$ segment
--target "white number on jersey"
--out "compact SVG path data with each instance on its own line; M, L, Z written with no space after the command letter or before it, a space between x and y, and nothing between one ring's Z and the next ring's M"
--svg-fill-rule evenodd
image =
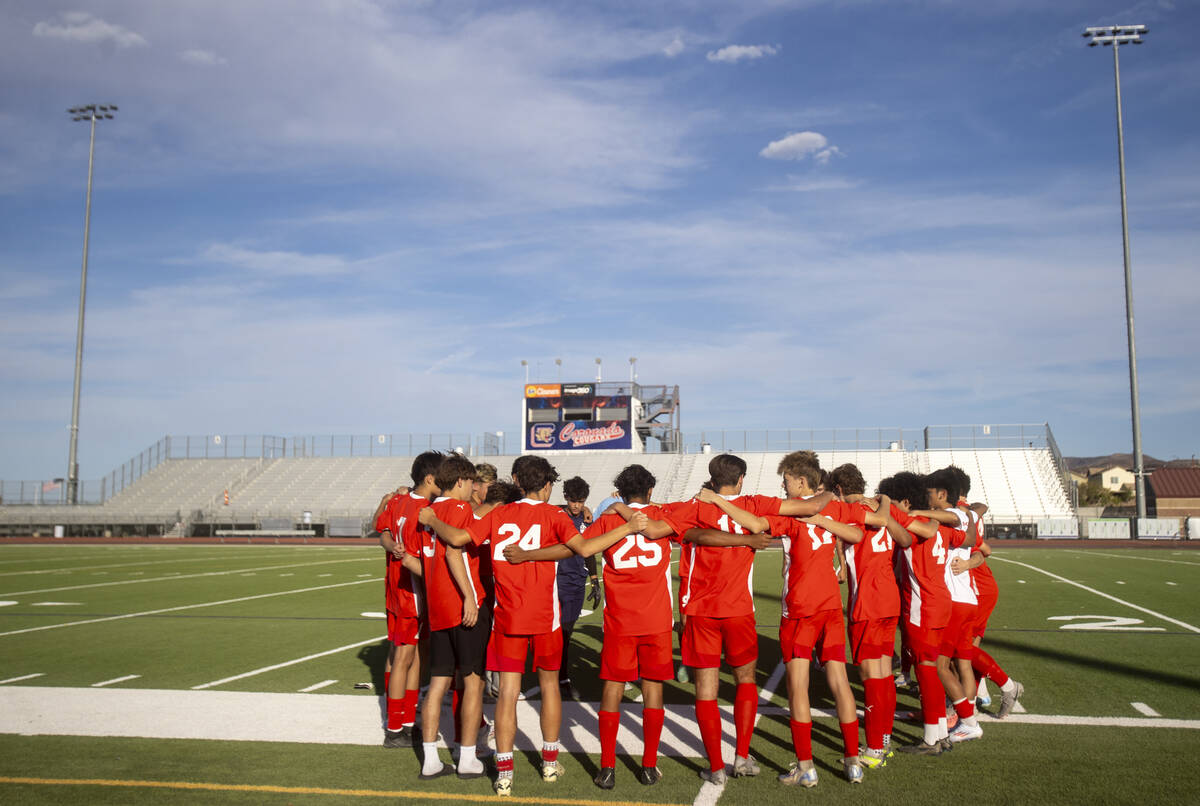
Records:
M811 524L807 524L807 528L812 542L812 550L816 551L823 545L827 545L832 543L833 539L830 533L822 528Z
M504 538L494 545L493 559L497 561L506 561L503 554L505 548L515 542L519 541L518 546L528 552L540 548L540 536L541 524L535 524L522 536L519 527L515 524L508 523L501 526L496 532Z
M885 527L879 529L872 538L871 543L872 551L876 553L888 552L889 554L893 549L893 542L891 536Z
M944 565L946 561L946 554L941 533L939 532L936 536L932 551L932 555L937 561L937 565Z
M634 568L639 564L650 567L658 564L662 558L662 549L657 541L647 540L644 535L639 533L625 537L612 554L612 564L615 569L626 570ZM634 556L629 556L635 547L640 551Z
M727 533L740 534L745 534L743 527L735 521L732 521L727 514L723 514L718 521L718 525L721 530Z

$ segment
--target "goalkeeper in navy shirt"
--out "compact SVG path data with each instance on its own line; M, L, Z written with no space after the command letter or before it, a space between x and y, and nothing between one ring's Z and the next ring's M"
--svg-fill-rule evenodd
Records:
M590 580L590 591L586 594L593 611L599 607L601 593L595 557L572 556L558 561L557 586L561 610L561 624L563 640L563 652L559 675L560 692L563 699L579 700L580 694L570 680L568 660L572 633L576 622L580 616L585 597L585 589ZM562 490L567 503L561 506L581 534L593 519L585 504L591 489L586 481L577 476L564 482Z

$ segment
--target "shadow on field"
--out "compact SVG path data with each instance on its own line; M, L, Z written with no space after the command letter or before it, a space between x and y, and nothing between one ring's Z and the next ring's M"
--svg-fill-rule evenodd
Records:
M377 644L364 646L358 651L358 657L367 668L374 691L385 695L384 686L385 672L390 645L386 638Z
M1108 657L1097 657L1062 650L1043 647L1033 648L1025 644L989 634L983 648L992 654L997 647L1020 653L1041 660L1055 660L1062 663L1123 675L1141 681L1150 680L1194 691L1200 686L1200 676L1187 676L1132 663L1115 662Z

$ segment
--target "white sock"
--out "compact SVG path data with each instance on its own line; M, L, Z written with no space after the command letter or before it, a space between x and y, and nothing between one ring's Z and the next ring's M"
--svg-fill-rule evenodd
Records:
M1010 693L1015 691L1015 685L1014 681L1010 678L1006 683L1001 686L1002 692L1006 693Z
M962 720L964 724L973 729L978 727L977 717L972 716Z
M937 726L938 734L938 739L947 738L948 736L947 718L943 717L944 718L939 718Z
M990 696L987 685L987 679L981 677L978 684L977 691L977 697L982 698L990 698Z
M925 723L924 726L924 742L927 744L936 744L940 738L938 724Z
M476 747L464 745L460 749L460 754L457 768L459 772L483 772L483 766L476 756Z
M438 773L444 766L439 757L436 740L435 742L423 742L424 758L422 769L422 774L427 776Z

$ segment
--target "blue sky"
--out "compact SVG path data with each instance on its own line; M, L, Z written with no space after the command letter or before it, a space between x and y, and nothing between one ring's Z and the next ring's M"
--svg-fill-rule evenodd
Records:
M611 377L628 377L628 356L637 356L640 381L681 385L684 430L1049 422L1066 454L1129 451L1130 435L1111 50L1083 46L1085 25L1147 23L1147 44L1121 49L1144 449L1159 458L1200 454L1200 284L1195 280L1200 239L1200 56L1192 38L1200 17L1195 3L1149 2L665 0L655 3L388 2L384 0L221 2L103 0L81 4L16 0L0 12L0 478L31 479L65 475L87 160L87 128L64 113L74 104L116 102L121 112L97 132L80 449L81 479L95 479L166 433L290 434L516 431L525 358L536 380L557 380L554 358L563 358L566 379L591 379L599 355Z

